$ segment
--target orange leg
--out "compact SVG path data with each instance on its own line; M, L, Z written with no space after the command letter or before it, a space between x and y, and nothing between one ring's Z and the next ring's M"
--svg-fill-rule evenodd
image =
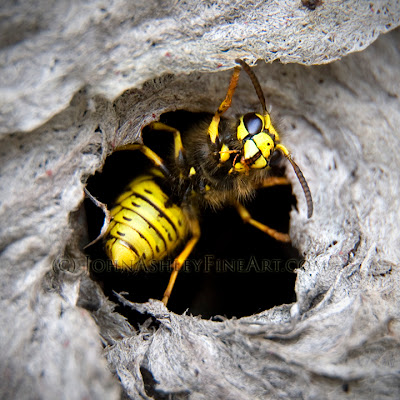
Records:
M265 178L258 186L257 184L257 188L261 188L270 187L278 185L290 185L290 181L285 177L276 177L272 176Z
M134 151L138 150L139 151L143 154L157 167L162 171L165 176L169 177L170 173L163 160L160 156L159 156L152 150L148 147L142 144L128 144L123 146L122 146L115 149L115 151Z
M232 98L238 83L240 72L240 67L235 67L231 78L227 93L225 98L220 105L211 122L208 129L208 134L210 137L212 143L215 143L218 136L218 127L220 120L221 115L230 107L232 102Z
M235 206L238 212L244 223L248 223L275 239L279 241L286 242L290 242L290 238L288 234L282 233L263 224L253 219L248 211L244 206L239 203L236 203Z
M172 267L173 268L168 285L164 293L162 301L166 306L169 299L176 280L178 274L182 266L186 260L189 256L200 237L200 228L199 224L197 220L192 220L192 237L187 243L183 250L174 261Z
M152 122L149 126L150 129L155 130L163 131L172 133L174 137L174 146L175 158L178 160L184 152L183 144L182 143L180 131L175 128L161 122Z
M185 150L182 143L181 134L179 130L164 123L160 122L152 122L148 127L152 130L156 131L160 131L169 132L173 134L174 140L174 153L176 164L180 171L180 176L183 180L185 177L184 175L186 163L185 158Z

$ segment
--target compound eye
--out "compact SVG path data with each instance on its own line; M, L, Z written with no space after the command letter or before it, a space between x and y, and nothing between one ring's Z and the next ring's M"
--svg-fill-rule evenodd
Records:
M255 135L261 132L263 127L263 125L262 121L259 116L258 116L254 113L249 113L244 115L243 119L244 125L246 129L250 135Z

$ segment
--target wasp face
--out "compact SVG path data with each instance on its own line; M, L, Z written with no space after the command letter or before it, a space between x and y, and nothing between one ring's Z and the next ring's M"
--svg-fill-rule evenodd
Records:
M237 129L237 138L242 144L243 148L239 160L234 165L234 169L239 172L243 172L248 171L249 168L258 169L264 168L268 166L270 158L275 149L275 144L279 137L270 120L269 113L264 116L257 113L248 113L241 117Z

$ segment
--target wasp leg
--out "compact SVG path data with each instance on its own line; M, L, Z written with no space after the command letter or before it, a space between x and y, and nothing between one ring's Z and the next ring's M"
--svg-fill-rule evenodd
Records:
M278 185L290 185L290 181L285 177L275 177L271 176L264 179L261 183L257 185L257 188L263 188L270 187Z
M227 93L225 98L220 105L211 122L208 129L208 134L210 137L212 143L216 143L216 140L218 136L218 128L220 120L221 115L231 106L232 100L233 95L237 86L238 81L241 69L240 67L235 67L231 78Z
M115 151L123 151L127 150L130 151L134 151L138 150L142 152L153 164L161 170L166 177L170 177L171 175L162 158L158 156L155 152L148 147L144 145L140 144L129 144L116 148Z
M200 228L199 224L197 220L191 220L192 226L191 225L192 236L185 246L183 250L174 261L172 265L173 270L172 271L169 282L164 294L162 301L166 306L169 299L177 277L178 273L181 268L183 264L189 256L200 237Z
M174 154L178 167L183 171L185 163L184 155L185 151L182 143L180 131L175 128L161 122L154 122L149 125L150 129L163 131L172 133L174 137Z
M238 203L234 204L238 212L244 223L248 223L275 239L279 241L286 242L290 242L290 238L288 234L282 233L263 224L253 219L248 211L244 206L237 202Z

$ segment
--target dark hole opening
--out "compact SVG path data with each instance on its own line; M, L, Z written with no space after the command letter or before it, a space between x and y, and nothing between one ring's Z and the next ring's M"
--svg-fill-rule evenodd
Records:
M297 250L290 245L279 242L253 227L244 224L235 210L229 207L216 211L208 209L201 213L201 238L178 277L167 307L173 312L182 313L187 310L194 315L202 315L205 319L217 315L242 317L256 313L275 306L295 301L294 285L296 276L293 270L301 266L302 260ZM100 283L106 295L112 300L116 301L113 292L129 292L125 297L134 302L145 302L150 298L161 299L169 279L172 257L160 264L157 271L120 272L113 269L103 250L102 243L97 243L86 250L92 261L91 276ZM111 208L113 202L132 178L139 174L150 165L147 159L138 151L114 152L106 161L102 173L97 173L88 180L87 187L92 194ZM245 205L255 219L282 232L288 232L290 210L296 203L290 185L260 189L253 200ZM103 222L103 213L87 198L85 204L90 240L94 239L99 233ZM167 151L171 148L171 133L154 132L144 135L144 143L158 152ZM134 317L126 307L121 306L116 310L128 317ZM282 169L277 168L276 173L281 175Z

